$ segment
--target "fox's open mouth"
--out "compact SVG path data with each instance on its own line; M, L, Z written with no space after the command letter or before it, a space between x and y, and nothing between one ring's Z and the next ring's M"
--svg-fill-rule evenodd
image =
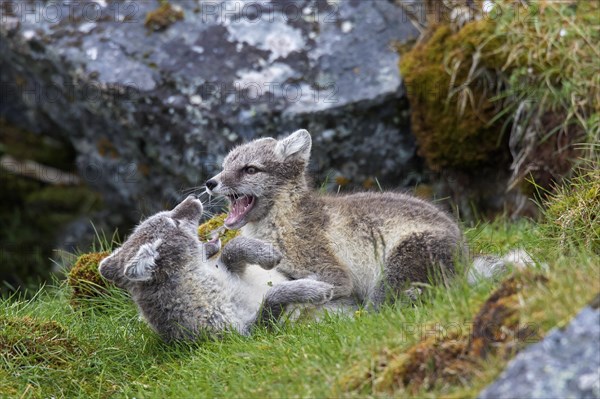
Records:
M246 224L245 217L250 211L253 207L255 203L255 199L253 196L245 195L229 195L228 197L231 203L230 210L228 215L224 222L225 226L229 229L237 229L242 227Z

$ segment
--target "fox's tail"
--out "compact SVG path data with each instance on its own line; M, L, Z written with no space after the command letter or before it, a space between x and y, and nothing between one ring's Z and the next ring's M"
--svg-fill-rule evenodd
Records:
M469 284L473 285L482 280L493 279L500 277L512 266L518 270L528 269L537 265L533 258L525 251L520 249L510 251L503 256L488 255L475 257L475 258L468 271L467 277ZM542 269L547 265L541 264Z

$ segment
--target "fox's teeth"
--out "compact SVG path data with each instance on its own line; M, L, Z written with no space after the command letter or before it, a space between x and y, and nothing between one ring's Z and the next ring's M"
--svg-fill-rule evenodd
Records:
M248 195L244 194L230 194L229 197L231 204L230 208L229 213L225 221L225 226L238 226L235 228L240 228L243 224L239 224L254 205L255 200L253 196Z

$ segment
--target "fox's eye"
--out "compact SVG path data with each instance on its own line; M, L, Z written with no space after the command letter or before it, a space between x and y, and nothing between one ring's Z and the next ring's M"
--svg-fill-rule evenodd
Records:
M244 168L244 172L248 174L255 174L259 171L256 167L250 166L248 166Z

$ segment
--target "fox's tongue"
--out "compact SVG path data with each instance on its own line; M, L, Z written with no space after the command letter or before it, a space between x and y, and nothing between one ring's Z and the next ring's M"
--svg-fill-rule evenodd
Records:
M236 226L244 217L248 213L251 208L253 204L253 198L248 196L244 196L237 199L233 200L231 204L231 208L227 217L224 222L227 227L232 227L237 228L242 226Z

